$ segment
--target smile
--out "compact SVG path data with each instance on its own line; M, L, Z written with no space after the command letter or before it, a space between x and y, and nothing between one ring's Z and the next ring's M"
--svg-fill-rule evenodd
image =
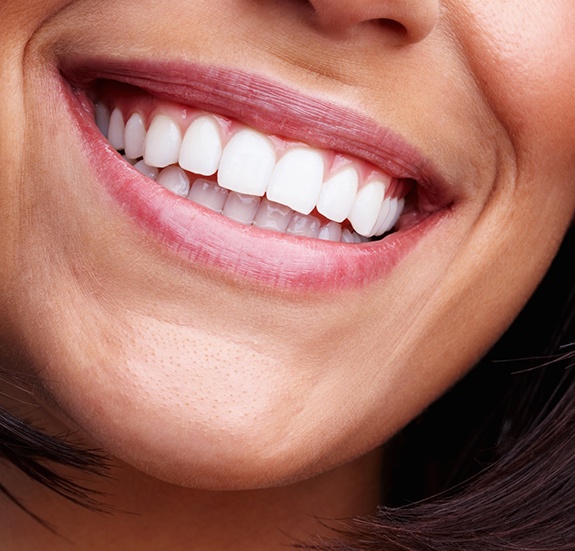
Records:
M77 118L90 158L101 160L94 167L126 211L192 262L287 287L359 286L384 274L399 260L426 226L432 224L449 203L449 196L427 161L390 133L345 111L325 106L260 83L255 91L252 76L248 92L238 85L238 74L215 74L197 67L190 73L196 77L185 84L174 82L180 74L173 68L164 69L164 80L150 79L145 73L157 75L158 71L140 70L137 64L120 69L108 66L70 71L63 89ZM257 89L264 90L266 98L259 98Z
M173 193L219 213L239 223L291 235L348 243L359 243L382 236L392 229L402 213L410 183L397 179L364 161L259 132L235 121L196 110L155 101L148 95L126 92L95 103L95 122L111 145L142 173Z

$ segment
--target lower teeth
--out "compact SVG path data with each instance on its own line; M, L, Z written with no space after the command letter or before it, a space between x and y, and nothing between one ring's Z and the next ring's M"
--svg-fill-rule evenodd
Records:
M366 238L334 221L323 222L319 217L297 213L288 207L259 197L241 194L226 190L213 181L198 177L190 179L190 174L177 165L171 165L161 170L146 165L142 159L128 159L123 155L124 159L135 167L134 168L147 177L158 182L163 187L176 195L187 199L201 206L219 213L236 222L279 233L344 243L360 243L377 240L381 238Z

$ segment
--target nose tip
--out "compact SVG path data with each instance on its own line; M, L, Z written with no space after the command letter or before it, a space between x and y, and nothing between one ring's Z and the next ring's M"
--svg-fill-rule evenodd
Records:
M321 26L327 30L338 32L344 32L364 22L373 21L379 22L403 42L411 44L421 41L429 35L436 25L439 15L439 0L310 0Z

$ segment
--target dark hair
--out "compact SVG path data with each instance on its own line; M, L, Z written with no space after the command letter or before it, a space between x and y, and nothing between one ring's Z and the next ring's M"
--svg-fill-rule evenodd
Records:
M306 549L328 551L575 551L575 266L572 259L575 248L575 230L571 229L544 281L514 324L483 361L459 384L402 432L395 440L396 452L391 493L387 504L372 518L355 519L335 527L338 539L301 546Z
M575 368L575 270L572 259L575 248L575 233L572 229L568 234L552 267L532 299L512 327L482 362L460 383L397 436L391 444L394 472L386 503L374 517L327 522L334 530L334 540L313 541L296 547L326 551L575 551ZM80 505L97 508L97 498L86 489L59 475L49 465L60 465L98 473L104 472L103 457L97 452L48 436L0 409L0 458L12 463L34 479ZM0 486L0 491L18 503L8 488Z

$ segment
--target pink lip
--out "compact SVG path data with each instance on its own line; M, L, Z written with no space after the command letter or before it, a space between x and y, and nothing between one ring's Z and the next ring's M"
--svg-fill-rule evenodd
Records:
M66 80L62 79L62 92L78 127L87 156L104 187L136 223L193 264L239 279L279 288L323 291L359 287L384 277L444 213L440 208L449 204L449 187L426 159L394 134L351 111L330 103L309 98L261 78L233 71L179 63L155 64L140 61L127 64L91 60L86 62L65 63L61 68ZM416 179L421 188L420 202L425 202L433 212L413 227L393 233L380 241L361 245L347 245L285 235L243 226L176 196L144 177L121 159L101 135L94 122L91 106L85 94L73 90L66 81L85 88L95 79L108 79L129 83L163 99L197 107L237 119L259 130L352 154L370 161L398 177Z

